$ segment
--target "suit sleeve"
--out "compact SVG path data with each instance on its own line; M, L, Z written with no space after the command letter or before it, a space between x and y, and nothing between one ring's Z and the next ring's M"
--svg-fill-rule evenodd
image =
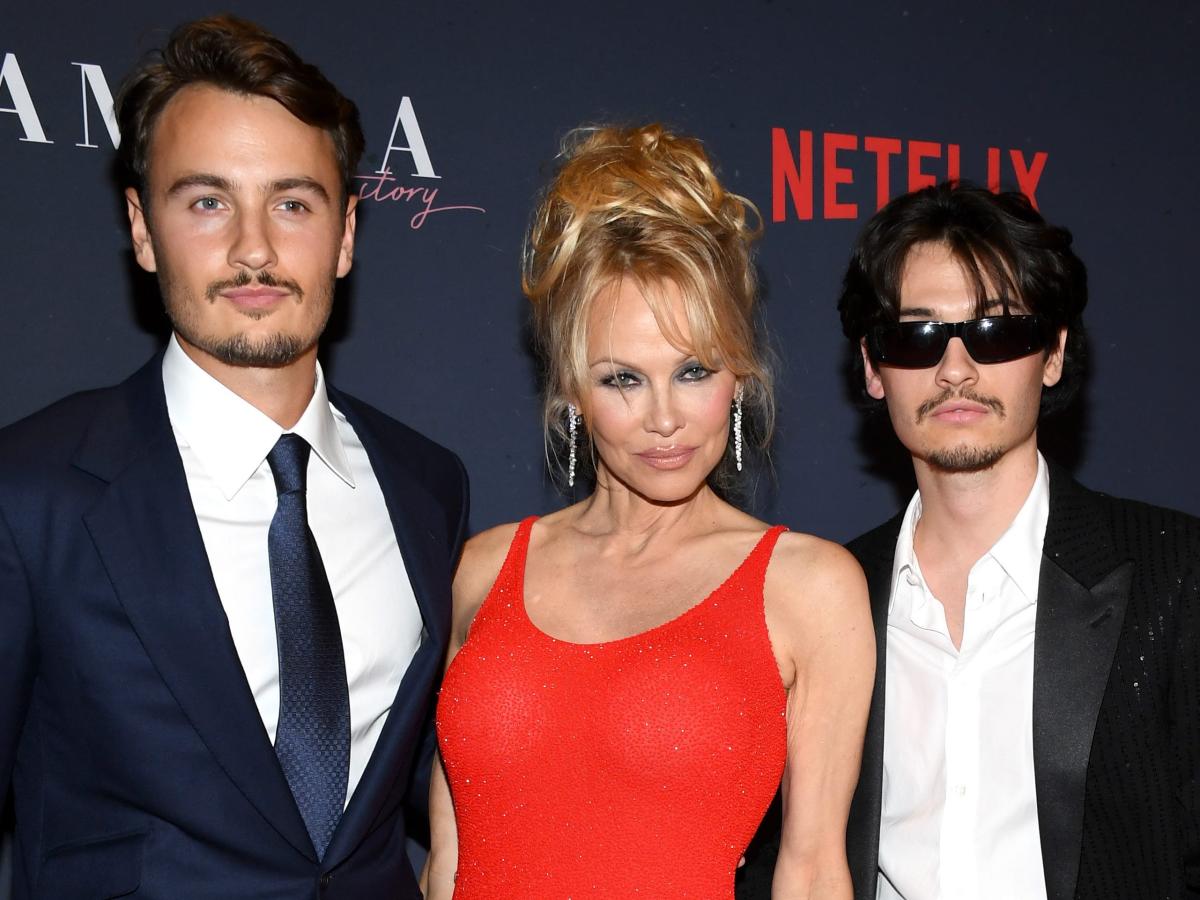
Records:
M1177 766L1177 794L1181 809L1180 849L1183 855L1183 870L1187 897L1200 900L1200 554L1191 563L1183 578L1179 601L1180 624L1174 649L1175 659L1172 687L1172 727Z
M410 837L427 847L429 843L428 830L428 803L431 773L437 745L435 724L436 692L426 722L421 743L417 750L412 779L405 798L406 818ZM469 483L467 473L460 459L455 454L454 461L458 478L457 517L454 513L455 507L448 502L448 530L450 577L457 565L468 527L469 509ZM449 632L450 600L449 595L446 599L447 633Z
M456 567L464 543L467 537L469 513L469 479L464 464L456 454L453 459L456 464L460 485L460 506L457 526L452 536L452 564Z
M9 792L16 751L28 709L35 669L35 640L31 590L24 565L20 558L12 532L4 513L0 509L0 808Z

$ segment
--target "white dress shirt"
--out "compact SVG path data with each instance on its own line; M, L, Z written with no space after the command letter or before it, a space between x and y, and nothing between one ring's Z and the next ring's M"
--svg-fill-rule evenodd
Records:
M403 676L420 644L423 624L398 546L382 493L361 442L344 415L330 404L318 363L314 396L292 431L312 445L307 478L308 520L323 561L336 604L344 650L350 703L351 741L347 801L357 786L381 732ZM172 335L163 362L163 378L168 411L206 551L234 643L268 737L274 743L279 712L279 667L267 545L268 531L278 498L266 457L284 431L274 421L218 382L188 357Z
M1049 511L1049 480L1045 462L1039 454L1037 475L1029 495L1011 525L969 572L961 649L956 650L950 638L943 605L928 589L912 542L922 509L919 491L909 504L896 547L887 629L883 786L877 898L888 900L1046 900L1039 833L1033 763L1032 718L1034 633L1041 557Z

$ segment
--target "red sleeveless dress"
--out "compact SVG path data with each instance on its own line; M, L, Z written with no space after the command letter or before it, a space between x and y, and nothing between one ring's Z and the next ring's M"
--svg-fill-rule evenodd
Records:
M767 531L744 562L710 596L676 618L639 635L603 643L579 644L555 639L537 629L526 614L522 589L532 518L521 522L497 579L477 614L468 638L446 673L437 710L438 739L454 802L459 841L455 900L562 900L636 898L733 900L735 868L781 781L786 756L785 693L768 637L763 604L764 574L782 525Z

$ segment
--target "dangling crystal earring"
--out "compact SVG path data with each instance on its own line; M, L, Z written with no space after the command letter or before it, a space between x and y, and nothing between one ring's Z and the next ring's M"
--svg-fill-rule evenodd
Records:
M743 448L742 423L743 413L742 407L743 391L742 386L739 382L735 395L733 409L733 429L734 449L737 471L741 472L743 468L742 454Z
M573 487L575 482L577 435L579 417L576 407L569 403L567 407L567 418L569 441L568 480L568 486Z

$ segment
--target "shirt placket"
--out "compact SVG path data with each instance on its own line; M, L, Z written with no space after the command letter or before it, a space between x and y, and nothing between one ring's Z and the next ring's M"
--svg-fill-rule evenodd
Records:
M979 668L974 639L979 633L983 615L982 598L971 578L968 582L963 639L959 653L945 660L946 682L945 804L941 834L941 897L945 900L970 900L979 896L979 856L978 811L980 740Z

